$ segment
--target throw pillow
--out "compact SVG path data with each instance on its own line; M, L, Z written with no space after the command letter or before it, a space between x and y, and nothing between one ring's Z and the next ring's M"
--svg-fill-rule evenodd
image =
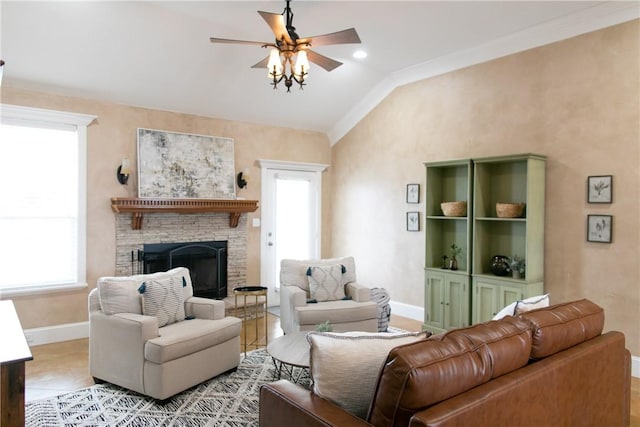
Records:
M492 319L493 320L499 320L507 316L513 316L515 312L515 308L517 303L517 301L508 305L499 311Z
M310 346L310 369L313 382L313 389L314 393L333 402L347 411L363 419L366 417L369 406L374 393L378 376L385 362L387 355L392 348L427 338L429 333L425 332L394 334L385 333L349 332L345 333L317 332L310 332L307 336Z
M307 270L307 274L309 282L311 300L312 298L319 302L324 301L331 301L340 300L345 297L343 275L346 271L345 267L341 264L326 266L310 266Z
M183 289L186 285L186 278L176 275L164 278L156 278L148 280L142 283L138 289L142 296L142 310L144 315L157 317L158 321L158 327L162 327L185 319L185 314L184 305L185 299Z
M516 301L508 305L498 312L491 320L499 320L507 316L515 316L515 315L539 308L546 307L549 305L549 294L544 294L546 295L541 295L532 297L525 299Z
M517 301L514 312L514 316L515 315L521 314L532 310L549 306L549 294L544 295L536 296L523 300Z
M101 310L104 314L111 315L121 313L127 313L142 314L141 297L138 291L139 281L133 278L123 277L102 277L97 281L98 294Z

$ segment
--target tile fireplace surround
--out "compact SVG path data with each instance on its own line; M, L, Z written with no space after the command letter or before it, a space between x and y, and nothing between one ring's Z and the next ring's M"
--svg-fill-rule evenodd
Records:
M131 251L137 254L137 250L142 250L144 244L159 243L207 241L215 240L228 242L228 272L227 295L233 295L233 288L242 285L246 285L247 239L247 214L240 215L238 227L231 227L229 223L229 213L194 213L190 214L168 213L146 213L144 217L144 226L140 229L132 229L131 223L132 219L130 213L116 213L116 275L125 276L136 272L136 263L131 263Z

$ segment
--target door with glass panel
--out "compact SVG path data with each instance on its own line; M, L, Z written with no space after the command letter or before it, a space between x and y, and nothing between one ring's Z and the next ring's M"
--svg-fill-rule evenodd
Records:
M261 254L261 283L269 288L269 306L279 305L279 287L280 263L282 259L313 259L320 257L320 216L321 170L296 170L291 168L302 169L302 165L294 164L285 169L280 164L275 167L266 167L263 163L263 190L261 207L262 213Z

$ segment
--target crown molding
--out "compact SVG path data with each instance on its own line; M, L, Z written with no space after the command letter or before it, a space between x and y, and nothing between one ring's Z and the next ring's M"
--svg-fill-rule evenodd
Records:
M547 22L490 42L415 65L394 73L374 87L365 97L342 117L327 134L332 146L335 144L397 87L509 55L615 25L640 18L640 4L635 1L610 1L558 19Z

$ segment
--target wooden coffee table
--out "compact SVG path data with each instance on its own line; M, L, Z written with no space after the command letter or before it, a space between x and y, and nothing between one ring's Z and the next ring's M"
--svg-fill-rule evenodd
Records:
M274 373L274 379L281 379L283 371L287 375L292 382L298 383L301 379L309 377L309 353L310 349L309 344L306 338L307 332L297 332L282 336L271 341L267 346L267 351L272 358L276 369Z

